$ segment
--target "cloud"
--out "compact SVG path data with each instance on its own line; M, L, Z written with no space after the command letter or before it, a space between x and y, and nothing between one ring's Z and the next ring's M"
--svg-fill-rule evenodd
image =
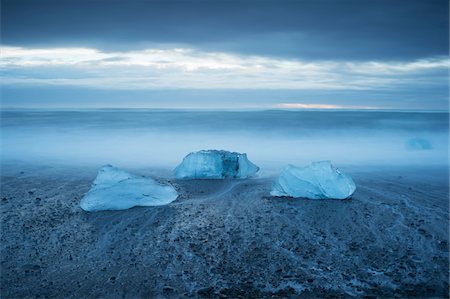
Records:
M126 50L173 45L183 47L268 56L314 59L353 60L409 60L448 54L449 36L449 0L399 0L395 1L361 0L330 1L326 0L279 1L275 0L253 1L242 0L228 1L169 0L159 1L127 0L101 1L83 0L42 0L38 1L22 0L2 0L1 19L3 44L23 47L80 45L108 50Z
M371 74L373 73L378 74L390 74L415 73L419 73L425 71L432 71L438 69L445 69L449 67L449 62L448 58L442 57L426 59L420 59L410 62L372 62L348 63L348 67L351 71L356 73Z
M284 59L260 56L241 55L219 52L207 52L187 48L151 49L137 51L107 52L92 48L36 48L2 47L0 64L3 84L10 85L22 84L39 85L75 86L105 89L141 89L146 90L159 89L269 89L306 90L369 90L381 88L394 88L418 83L427 85L440 84L447 84L449 61L447 57L435 57L405 62L393 61L307 61L296 59Z

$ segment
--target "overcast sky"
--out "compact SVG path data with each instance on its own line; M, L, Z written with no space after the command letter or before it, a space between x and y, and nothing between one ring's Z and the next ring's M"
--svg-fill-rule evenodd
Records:
M276 108L330 107L444 110L448 108L449 32L449 4L447 0L392 0L230 1L58 0L1 0L2 50L2 107L101 107Z

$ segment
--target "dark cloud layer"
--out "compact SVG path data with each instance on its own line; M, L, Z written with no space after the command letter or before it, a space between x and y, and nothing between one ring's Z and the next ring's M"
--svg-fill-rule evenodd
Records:
M24 46L87 46L110 50L140 49L151 46L160 47L178 45L211 50L241 53L314 59L389 60L403 60L448 54L448 0L395 0L348 0L334 1L330 0L262 1L195 1L91 0L2 0L2 43L7 45Z

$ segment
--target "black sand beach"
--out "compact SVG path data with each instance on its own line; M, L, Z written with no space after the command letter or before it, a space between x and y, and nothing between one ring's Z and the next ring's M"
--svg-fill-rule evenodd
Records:
M449 229L450 113L449 90L450 0L0 0L0 299L118 299L221 298L244 299L294 298L450 298Z
M80 209L79 202L95 177L97 168L26 166L12 163L3 165L1 181L1 298L177 298L181 297L248 298L375 297L430 297L447 298L449 293L449 217L448 168L443 166L347 168L357 184L357 190L351 200L310 200L270 197L269 192L273 177L228 181L185 181L169 180L181 194L175 202L162 207L136 207L128 210L87 213ZM154 170L132 169L137 174L152 177Z

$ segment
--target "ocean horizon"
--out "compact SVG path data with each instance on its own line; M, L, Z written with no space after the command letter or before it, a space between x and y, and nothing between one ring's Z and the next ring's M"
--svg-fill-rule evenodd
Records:
M154 167L168 168L175 167L187 153L203 149L221 149L247 153L251 158L270 171L276 171L288 164L306 164L318 160L331 160L337 164L352 165L391 165L413 164L448 165L448 136L449 116L448 112L363 111L297 110L242 110L238 111L182 109L1 109L2 145L2 161L13 160L85 164L116 164L126 166L145 164Z

